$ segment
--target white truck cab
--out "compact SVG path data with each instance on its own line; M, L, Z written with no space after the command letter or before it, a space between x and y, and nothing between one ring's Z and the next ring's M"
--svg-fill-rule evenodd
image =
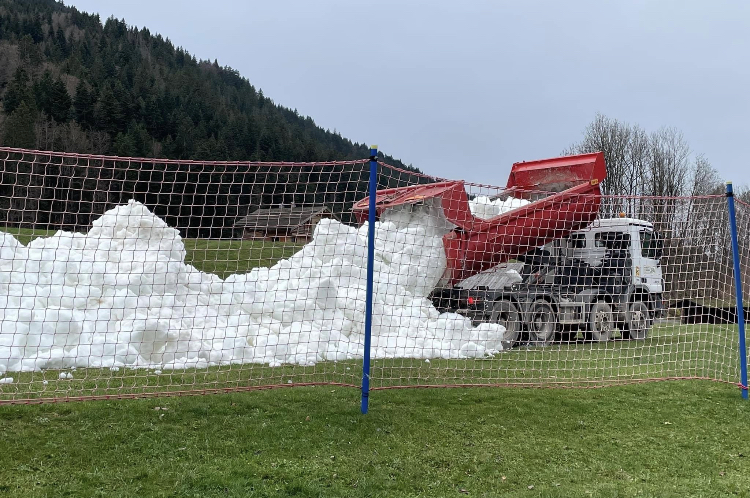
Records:
M649 294L661 294L663 290L663 278L660 263L663 247L662 240L650 222L638 219L625 217L597 219L588 228L572 233L567 240L566 257L581 260L593 267L597 267L601 265L607 252L606 241L617 235L622 235L632 262L631 272L632 284L643 289Z

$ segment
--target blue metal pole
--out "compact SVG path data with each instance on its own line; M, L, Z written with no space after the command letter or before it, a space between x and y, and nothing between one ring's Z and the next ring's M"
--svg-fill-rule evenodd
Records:
M361 406L361 414L367 414L368 410L370 381L370 358L372 319L374 284L374 264L376 205L377 177L377 145L371 145L370 151L369 205L368 218L368 242L367 265L366 302L364 349Z
M731 181L726 183L726 194L728 201L729 216L731 236L734 271L739 338L740 368L740 383L742 390L742 397L748 400L747 352L745 338L745 325L740 262L734 200L733 190Z

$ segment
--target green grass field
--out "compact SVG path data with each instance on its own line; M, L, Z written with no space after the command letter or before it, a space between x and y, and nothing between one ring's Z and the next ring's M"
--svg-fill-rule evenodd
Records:
M335 387L311 387L210 396L0 407L0 494L4 496L317 496L391 497L398 496L447 497L472 496L656 496L747 496L750 489L750 440L746 436L750 419L750 403L741 400L737 388L705 381L681 381L588 390L486 388L374 391L368 416L360 415L358 390Z
M302 248L302 244L282 243L276 243L265 241L233 240L217 240L185 239L184 243L187 254L185 262L204 272L214 273L223 279L232 274L246 273L256 267L271 266L281 259L288 258Z
M20 242L25 245L31 241L39 237L45 237L53 235L56 232L44 229L31 229L11 227L1 227L0 231L11 234Z
M485 359L447 360L374 360L370 414L359 414L359 390L335 385L264 390L231 394L0 407L0 496L706 496L750 496L750 440L746 436L750 422L750 405L733 385L698 380L661 382L594 389L479 388L376 390L393 386L512 384L531 386L600 386L660 377L704 377L732 381L737 378L736 328L728 326L683 326L668 322L655 327L646 342L579 343L516 349ZM58 371L12 374L15 383L0 385L0 401L70 396L141 395L162 391L242 389L316 382L360 384L361 360L320 363L314 367L242 365L176 371L77 369L71 379L58 379ZM223 277L270 264L295 252L298 246L241 241L187 240L187 262ZM23 244L47 232L13 230Z

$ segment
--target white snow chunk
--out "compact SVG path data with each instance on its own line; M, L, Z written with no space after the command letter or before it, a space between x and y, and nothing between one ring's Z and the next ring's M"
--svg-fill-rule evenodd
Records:
M478 196L469 201L470 210L473 215L481 219L488 220L505 213L529 204L528 200L511 197L504 199L499 199L492 200L487 196Z

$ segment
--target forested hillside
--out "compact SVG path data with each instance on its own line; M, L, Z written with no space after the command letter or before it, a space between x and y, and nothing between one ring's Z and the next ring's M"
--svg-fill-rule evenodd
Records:
M367 156L367 148L316 126L313 120L272 102L233 69L218 64L199 60L160 35L127 26L124 21L109 19L102 25L98 15L89 15L51 0L0 0L0 88L2 92L2 141L4 145L32 148L136 156L224 160L270 160L306 161L362 158ZM387 157L388 162L403 165Z
M200 60L160 35L129 26L123 21L111 18L102 24L99 18L51 0L0 0L0 145L30 149L186 160L281 161L323 161L364 159L369 156L368 147L318 127L312 119L273 102L234 69ZM0 224L85 230L95 215L132 198L139 200L187 234L205 236L230 236L233 220L260 206L284 204L325 204L347 220L351 203L366 195L366 166L326 167L310 170L256 166L165 165L118 161L94 166L69 160L18 155L7 158L0 173ZM397 186L426 179L410 173L419 171L381 153L380 159L406 171L383 168L379 181L380 186Z
M52 0L0 0L0 92L2 96L2 143L9 146L131 156L213 160L309 161L365 158L368 154L367 147L320 128L312 119L275 103L232 68L219 66L218 62L201 61L159 34L153 34L146 28L136 29L112 17L102 24L98 15L90 15ZM400 161L386 157L385 161L404 168Z

